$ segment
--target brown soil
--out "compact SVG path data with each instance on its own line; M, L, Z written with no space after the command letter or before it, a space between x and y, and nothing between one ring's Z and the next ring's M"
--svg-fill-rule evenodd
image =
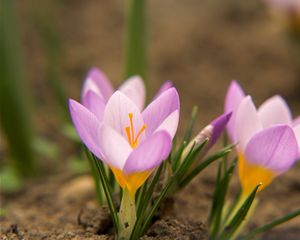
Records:
M195 128L200 129L214 117L222 112L224 95L231 79L238 79L244 88L251 94L258 104L268 97L279 92L288 100L296 116L300 114L299 100L300 96L299 71L294 59L293 51L280 27L276 26L269 17L259 0L248 1L232 0L225 1L211 0L172 0L150 0L149 7L151 28L150 37L151 74L150 95L154 92L164 80L171 79L179 90L182 104L180 134L182 132L193 105L199 105L199 119ZM71 141L60 135L61 123L57 115L58 111L52 96L44 79L45 70L44 59L37 33L32 24L30 16L34 8L34 0L18 1L19 17L24 38L25 55L36 111L34 119L40 133L64 146L61 150L61 158L54 162L42 162L50 171L45 176L27 183L21 192L11 195L1 195L1 205L7 213L0 220L0 239L113 239L111 224L106 209L101 209L96 205L92 179L88 176L75 174L67 170L67 157L76 152L67 142ZM50 21L58 28L63 44L63 77L68 96L78 98L83 77L90 66L100 66L109 76L116 86L122 81L122 28L124 24L123 4L116 0L105 1L63 0L58 3L55 10L48 12ZM207 239L207 229L205 224L209 210L214 183L215 168L211 167L181 192L176 195L172 207L153 225L144 239ZM275 180L273 184L260 194L260 202L249 225L250 229L279 217L300 207L299 194L300 190L299 175L300 166L299 162L292 170ZM299 220L296 219L263 235L260 239L298 239L300 235ZM44 10L55 1L44 1L40 8ZM237 189L238 183L235 177L232 192ZM52 170L58 166L59 170Z

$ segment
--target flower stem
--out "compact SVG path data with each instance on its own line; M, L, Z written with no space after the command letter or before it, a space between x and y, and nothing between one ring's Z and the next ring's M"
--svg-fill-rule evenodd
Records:
M118 214L119 218L119 239L122 240L129 240L134 226L136 221L136 215L135 198L135 194L130 193L127 188L123 188L123 194L119 212Z

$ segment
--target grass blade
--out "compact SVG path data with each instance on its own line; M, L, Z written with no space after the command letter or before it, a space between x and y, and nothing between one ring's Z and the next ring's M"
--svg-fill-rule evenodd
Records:
M33 132L28 105L28 97L25 93L24 82L25 77L21 54L20 38L17 29L15 9L15 1L11 0L0 0L0 80L0 122L11 152L13 156L13 160L12 164L19 175L26 176L34 176L37 172L37 163L34 158L32 150L33 138Z
M102 186L103 187L107 202L108 206L110 210L111 215L113 222L113 224L115 228L117 233L118 233L118 218L117 211L115 205L113 201L112 193L109 184L109 182L105 173L105 170L102 162L98 159L91 153L87 151L88 154L86 155L93 161L94 161L97 168Z
M96 193L97 200L100 206L101 206L106 203L105 199L104 198L102 185L100 179L100 178L96 164L92 157L90 156L90 152L88 151L86 147L84 147L84 150L88 159L91 170L92 175L94 180Z
M182 180L181 181L179 185L179 188L183 188L184 187L196 176L208 166L215 161L221 158L231 152L231 150L233 147L234 146L230 145L229 146L220 151L213 155L208 157L196 167Z
M137 220L135 225L130 239L133 240L137 239L141 236L143 232L142 230L142 226L144 218L145 212L148 206L148 204L150 201L151 197L153 194L156 184L157 184L165 166L165 164L162 164L158 169L152 180L150 185L146 192L142 201L142 204L139 205L137 211Z
M190 142L194 126L195 123L198 110L198 107L196 106L194 106L192 110L191 117L189 123L185 132L184 139L183 137L183 142L188 142L186 143Z
M221 235L220 239L230 239L235 232L239 227L247 215L248 211L249 211L253 201L254 200L258 189L261 185L262 184L258 184L250 194L244 202L233 218L230 222L226 227Z
M230 180L236 165L236 161L234 161L224 175L220 181L216 186L216 187L212 209L214 209L213 214L211 217L210 221L211 225L210 232L210 236L213 240L216 237L220 229L222 218L223 209L228 188ZM219 166L224 169L224 164L227 164L222 162Z
M253 237L257 234L262 233L271 229L294 218L300 215L300 209L297 209L297 210L289 214L285 215L285 216L260 227L256 228L251 231L246 235L240 238L242 240L248 240L253 239Z
M138 75L142 77L145 82L147 78L147 30L146 17L147 19L146 12L146 0L128 0L128 5L129 9L128 9L126 38L125 61L125 79L129 77L134 75Z

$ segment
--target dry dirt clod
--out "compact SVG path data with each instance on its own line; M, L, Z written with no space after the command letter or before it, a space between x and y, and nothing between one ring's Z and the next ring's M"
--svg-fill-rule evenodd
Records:
M97 207L93 208L95 207L88 206L81 209L81 211L79 212L77 220L78 220L78 224L84 227L86 231L91 232L95 234L104 234L108 232L108 231L112 226L112 222L107 208L101 207L103 208Z
M145 240L155 239L174 240L174 239L179 240L203 240L208 238L208 234L207 227L204 223L200 222L190 221L183 221L176 219L167 218L158 221L154 223L147 233L142 239Z

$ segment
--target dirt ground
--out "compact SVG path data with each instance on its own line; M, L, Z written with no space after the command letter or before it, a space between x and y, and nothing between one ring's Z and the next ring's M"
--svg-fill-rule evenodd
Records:
M6 215L0 218L0 239L112 239L111 224L107 214L107 210L97 207L93 190L93 183L89 175L77 174L67 169L67 157L77 151L61 133L61 119L57 117L58 108L45 80L45 61L38 35L30 17L34 9L47 10L48 6L55 6L55 10L46 11L51 22L58 29L63 45L62 74L68 97L78 99L84 75L91 66L101 67L111 79L115 86L122 82L124 9L125 5L123 1L111 0L77 0L43 1L43 5L37 7L34 0L18 1L18 8L25 53L26 67L35 110L34 121L40 133L63 146L61 157L54 162L42 162L50 171L37 179L26 183L23 190L15 194L1 194L1 205L6 209ZM287 99L295 116L300 115L300 68L297 68L294 51L279 23L272 19L260 1L220 0L163 0L150 0L149 5L150 30L149 35L150 69L149 80L149 96L153 94L165 80L172 80L180 93L181 103L181 120L179 134L183 131L193 105L199 106L199 114L195 129L200 129L213 118L222 113L225 91L232 79L238 80L247 92L251 94L257 104L274 94L278 93ZM215 166L208 169L181 192L175 196L172 207L159 221L155 222L144 239L207 239L206 219L209 212L214 182ZM300 207L300 187L299 174L300 166L299 162L289 172L277 178L259 197L260 201L248 228L261 225L290 212ZM300 239L299 218L260 236L260 239ZM237 189L238 183L235 175L232 193Z

